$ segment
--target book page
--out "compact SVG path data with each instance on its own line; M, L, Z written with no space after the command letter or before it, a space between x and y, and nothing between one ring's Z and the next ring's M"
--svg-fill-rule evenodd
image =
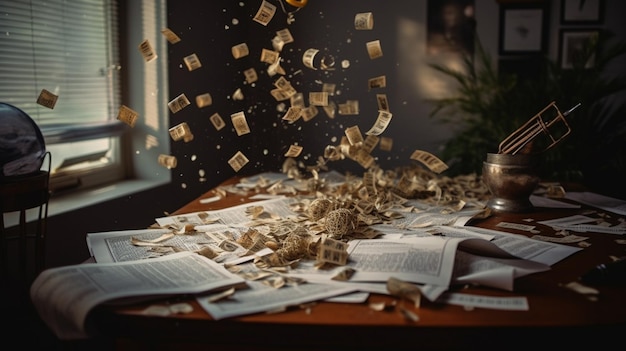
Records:
M244 284L245 280L229 272L222 266L200 255L189 252L182 252L148 260L115 263L89 263L46 269L36 278L31 287L30 293L32 301L42 319L60 339L76 339L87 338L89 334L85 325L87 314L98 304L124 298L165 296L175 294L194 294Z

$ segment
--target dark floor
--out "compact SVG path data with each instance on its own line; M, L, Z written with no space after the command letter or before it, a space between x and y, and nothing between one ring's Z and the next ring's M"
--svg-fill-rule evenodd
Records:
M11 339L16 340L11 336L19 336L16 338L22 340L19 345L27 349L42 350L96 350L90 342L86 341L74 342L67 342L59 340L48 328L42 321L31 306L24 307L17 310L12 307L6 311L3 309L2 314L5 320L4 325L9 325L8 330L7 327L2 328L9 333L6 335Z
M115 349L112 343L104 342L100 340L96 341L90 340L78 340L66 341L58 339L55 335L42 320L31 302L28 290L31 282L32 278L25 282L16 279L14 275L9 274L2 279L1 296L0 313L3 321L0 335L4 336L3 340L10 340L19 342L20 349L39 350L79 350L102 351Z

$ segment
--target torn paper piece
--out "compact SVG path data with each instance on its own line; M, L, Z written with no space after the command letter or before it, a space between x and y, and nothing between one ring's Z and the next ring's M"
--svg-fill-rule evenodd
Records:
M251 131L248 125L245 115L243 111L241 111L231 115L231 120L238 136L239 136L250 133Z
M195 70L201 67L202 67L202 65L199 58L196 54L192 54L183 58L184 62L188 70L191 71Z
M168 102L168 107L172 113L176 113L178 112L187 106L190 105L190 101L189 101L184 93L179 95L174 99L172 101Z
M237 172L246 165L249 161L245 155L240 151L238 151L228 162L229 164L235 172Z
M181 41L181 38L168 28L165 28L161 30L161 32L165 37L167 41L171 44L175 44Z
M253 19L256 22L261 24L265 27L270 22L275 14L276 10L276 6L265 0L263 0L256 14Z
M170 169L176 168L177 164L177 159L175 156L163 154L158 155L158 162L160 165Z
M38 104L51 109L55 109L54 108L58 99L58 96L49 91L45 89L42 89L39 95L37 100L37 104Z
M118 111L117 119L125 123L131 127L134 127L137 119L138 117L138 112L137 112L130 108L124 105L121 105Z
M143 57L146 62L150 62L156 59L157 58L157 54L156 53L152 47L149 41L147 39L140 43L138 47Z
M442 161L431 153L421 150L415 150L410 157L410 159L418 161L428 167L432 171L436 173L440 173L448 169L448 166Z
M366 12L364 13L358 13L355 15L354 22L354 26L356 30L372 30L374 25L373 18L373 13L371 12Z

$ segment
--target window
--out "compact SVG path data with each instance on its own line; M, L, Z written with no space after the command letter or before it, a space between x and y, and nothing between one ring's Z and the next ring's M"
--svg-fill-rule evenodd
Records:
M93 181L86 185L83 179L94 179L94 174L98 174L99 182L108 182L125 177L121 160L119 138L123 126L116 120L115 111L120 102L118 32L116 3L112 0L89 0L70 2L60 0L41 2L23 0L0 3L2 43L3 50L0 56L0 75L4 83L0 88L0 100L20 108L35 120L44 134L47 149L52 153L51 178L52 189L60 189L80 184L84 186L98 184ZM42 89L46 89L59 97L53 109L35 103L38 96Z
M0 101L16 106L32 117L41 129L45 139L47 150L51 152L51 185L54 202L55 197L108 185L124 180L148 180L163 184L171 176L157 163L159 153L169 153L167 102L166 42L160 31L166 24L165 0L122 1L120 5L114 0L50 0L43 2L32 0L1 1L0 4ZM139 112L141 120L132 128L116 118L122 104ZM145 63L137 47L145 38L150 40L160 59L156 62ZM53 109L37 104L37 99L43 88L59 97Z

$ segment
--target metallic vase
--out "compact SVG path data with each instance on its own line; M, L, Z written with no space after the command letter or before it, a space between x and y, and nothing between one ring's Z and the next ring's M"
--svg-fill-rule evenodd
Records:
M491 193L492 197L487 203L488 207L495 211L506 212L529 212L534 208L530 200L530 196L538 185L540 178L538 175L536 155L528 154L502 154L488 153L486 161L483 162L482 175L483 181Z

